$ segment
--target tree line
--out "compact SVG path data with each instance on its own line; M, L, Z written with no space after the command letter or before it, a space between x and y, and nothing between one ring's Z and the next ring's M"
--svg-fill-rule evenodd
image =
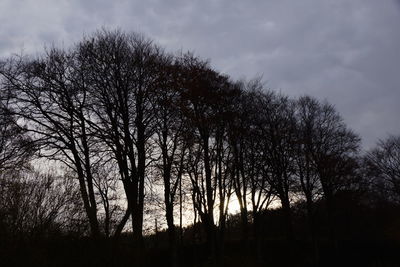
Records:
M400 195L400 138L393 136L379 142L375 149L362 153L360 137L347 126L333 105L310 96L292 98L266 88L261 78L236 81L212 68L209 62L189 53L169 53L143 35L118 31L97 31L68 49L53 47L38 56L17 55L0 61L0 92L1 102L0 125L0 196L1 232L11 238L21 232L23 237L61 232L76 232L81 236L89 236L95 240L105 237L118 240L125 230L132 232L136 251L144 250L145 206L151 204L151 194L156 194L162 199L169 243L169 253L172 265L178 265L178 247L182 234L184 211L191 211L195 220L201 222L210 261L224 254L224 241L232 198L239 203L241 238L245 243L253 235L258 252L261 248L260 233L265 231L262 216L277 202L282 212L282 226L287 240L295 240L293 207L304 202L309 236L314 243L318 242L316 207L323 204L330 239L335 240L335 201L342 192L363 192L392 203L398 203ZM58 166L56 171L43 171L49 163ZM154 184L162 185L152 192Z

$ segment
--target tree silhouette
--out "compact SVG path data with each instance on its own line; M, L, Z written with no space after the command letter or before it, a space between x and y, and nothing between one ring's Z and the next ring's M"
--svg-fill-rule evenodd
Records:
M367 153L366 157L366 161L367 167L371 173L374 177L374 182L378 188L387 189L386 193L396 201L398 201L400 194L400 138L397 136L391 136L383 140L379 141L376 147Z
M141 34L102 30L86 37L68 49L49 48L40 56L12 56L0 62L0 255L8 265L25 265L32 260L39 266L60 265L61 260L67 265L92 265L121 266L134 265L207 266L211 265L250 266L278 265L282 266L339 265L347 256L353 265L367 265L372 261L382 265L394 263L392 251L397 251L400 189L400 138L393 136L379 142L375 148L365 153L360 150L360 138L345 123L333 105L310 96L293 98L266 88L261 78L236 81L212 68L210 63L190 53L169 53ZM233 203L239 206L239 214L233 214ZM56 165L49 172L48 164Z

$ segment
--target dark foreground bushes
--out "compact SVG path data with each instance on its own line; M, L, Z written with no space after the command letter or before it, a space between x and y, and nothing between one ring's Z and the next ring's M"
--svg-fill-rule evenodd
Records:
M243 239L239 215L229 217L224 241L219 240L219 247L215 258L210 258L208 245L201 224L193 225L184 229L182 237L182 243L178 242L176 266L314 266L398 266L400 262L398 255L400 248L399 230L396 226L399 219L399 206L384 204L371 208L356 206L348 201L342 206L338 200L338 212L335 218L335 235L333 240L328 231L326 217L322 211L316 211L317 222L319 223L316 240L312 240L307 231L306 215L300 203L293 214L294 219L295 239L287 240L285 236L285 230L282 226L283 215L281 210L271 210L263 213L261 221L264 228L257 240L253 233L253 226L250 222L247 239ZM144 249L140 249L134 242L130 233L123 234L119 240L102 238L94 239L55 233L35 240L21 237L6 240L3 235L0 245L1 266L172 266L167 231L162 231L155 234L146 236L144 242Z
M250 241L247 247L243 247L243 242L235 240L225 242L225 252L217 262L216 266L399 266L398 254L400 243L392 241L354 241L338 240L336 248L327 242L320 242L318 246L318 265L315 264L315 259L312 243L304 241L294 241L290 243L280 240L268 240L263 243L261 257L256 256L254 250L254 244ZM1 248L1 266L169 266L168 248L148 248L138 256L128 243L113 244L112 241L100 240L96 242L84 239L74 240L66 238L55 240L48 240L33 244L29 243L19 244L13 247ZM183 246L179 253L179 266L208 266L212 264L207 255L207 248L203 245L191 245Z

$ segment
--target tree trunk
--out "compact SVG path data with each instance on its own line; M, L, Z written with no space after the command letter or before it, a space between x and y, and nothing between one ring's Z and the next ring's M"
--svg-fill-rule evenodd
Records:
M262 246L261 242L262 240L261 238L262 234L260 230L261 227L260 216L259 212L253 212L253 228L255 247L255 251L257 262L261 265L263 260L262 255L264 254L262 250Z
M284 224L285 229L286 237L288 241L292 241L294 238L293 230L292 219L290 203L289 198L286 196L284 196L281 200L282 207L284 219L285 226Z

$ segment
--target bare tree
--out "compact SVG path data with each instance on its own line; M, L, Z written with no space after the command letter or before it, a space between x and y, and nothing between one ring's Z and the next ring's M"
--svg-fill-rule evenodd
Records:
M51 48L42 58L32 59L20 57L10 59L1 70L3 81L3 86L12 93L11 103L13 114L26 123L27 129L35 139L35 143L41 150L41 156L59 160L75 171L79 181L81 193L86 212L90 222L92 235L96 237L100 234L97 216L97 205L94 191L91 167L91 159L92 151L85 118L86 93L85 88L77 86L75 72L76 65L74 53L69 53Z
M369 170L369 174L373 176L373 182L374 186L387 193L386 197L395 201L399 201L400 197L400 136L391 136L383 140L379 141L376 147L369 151L366 155L366 165Z
M0 85L0 157L0 171L15 170L26 167L28 162L31 158L34 151L34 147L31 139L27 134L26 129L17 123L17 117L14 116L10 104L12 94L8 88Z
M181 85L182 81L180 77L181 66L177 60L175 60L170 56L165 56L160 69L158 84L158 88L155 94L154 113L156 114L154 139L155 143L156 166L157 172L162 179L164 190L164 195L165 215L167 223L171 258L171 266L177 266L176 230L174 223L174 207L178 190L181 192L182 184L182 178L184 170L184 162L186 150L185 136L184 132L185 128L185 122L181 111L179 107Z
M120 224L125 220L124 216L125 210L123 206L125 198L122 196L118 178L119 174L115 165L109 162L100 161L93 168L94 185L96 189L96 195L98 195L99 203L101 203L101 208L99 208L99 217L103 216L103 221L101 225L103 227L103 231L106 237L114 236L117 239L124 227Z
M68 180L50 173L42 174L30 171L2 172L0 179L0 207L2 231L5 232L3 238L17 239L15 241L22 239L31 239L36 240L52 233L62 232L63 223L67 215L70 208L71 200L74 194L74 187L69 184Z
M308 115L308 124L304 130L309 131L309 136L302 140L307 147L306 153L308 158L305 160L310 160L313 168L318 177L321 188L326 204L331 239L334 240L334 197L336 193L345 188L348 188L353 182L358 166L356 159L360 142L360 137L347 128L342 119L333 106L326 102L321 104L314 100L306 97L299 100L303 103L303 108L308 106L308 112L314 112ZM315 184L314 180L305 181L303 191L308 194L309 206L312 200L310 195ZM311 179L311 173L309 173L309 178L303 177L303 179ZM310 168L310 166L304 166L303 167Z
M315 152L317 144L315 143L316 139L316 128L318 127L319 119L322 114L322 106L316 99L306 96L298 99L296 109L296 129L295 156L300 190L303 194L305 198L308 218L309 222L309 231L314 242L315 240L314 209L313 204L314 202L321 192L321 187L319 178L316 167L316 164L313 159L313 155Z
M233 153L233 158L232 173L234 190L240 206L243 231L242 235L243 239L247 239L248 235L247 227L248 221L248 201L251 205L251 211L254 223L255 237L259 237L259 221L260 213L270 205L272 198L272 191L267 179L263 175L263 168L265 168L265 163L262 156L262 145L265 137L259 131L262 124L261 120L264 107L259 100L269 93L263 91L263 87L260 77L246 82L241 82L237 85L242 89L242 93L235 103L236 109L235 119L231 121L229 131L229 138Z
M220 213L220 226L223 226L227 210L227 205L231 191L228 178L230 165L226 161L230 154L227 149L226 135L227 119L230 119L230 105L232 97L236 94L227 78L210 69L207 62L204 62L188 54L181 60L184 65L183 75L184 79L181 96L182 102L182 111L185 118L188 122L186 132L192 132L188 137L188 164L187 171L190 177L192 183L193 197L193 204L200 217L206 231L210 252L210 258L214 258L217 247L217 232L214 214L214 209L217 201L219 201Z
M360 138L350 130L346 126L341 118L332 105L324 103L321 108L319 119L316 124L317 126L315 135L314 135L316 146L315 152L313 156L317 169L324 195L327 201L339 190L350 182L347 177L351 172L354 162L352 159L356 154L359 148Z
M241 88L242 92L235 103L236 109L235 119L231 121L231 124L228 131L229 141L233 152L232 173L232 177L235 193L239 203L242 228L242 238L247 244L249 235L248 228L248 219L249 211L251 211L253 233L255 245L255 251L257 260L261 262L263 253L261 244L263 232L262 214L269 206L273 199L273 191L265 171L268 167L263 156L265 137L261 132L262 126L265 126L262 120L265 106L263 102L258 100L265 98L270 92L265 91L260 78L256 78L247 82L241 82L237 85Z
M126 216L121 225L132 215L132 226L135 240L142 244L143 214L145 187L146 170L151 161L151 153L152 145L150 140L154 133L154 118L155 118L153 97L158 85L158 76L162 51L149 40L138 34L125 34L117 31L113 32L102 31L95 34L92 38L87 38L79 44L79 58L83 68L82 74L89 89L91 98L91 106L95 122L90 125L96 130L97 140L106 145L118 167L120 176L127 199L128 205Z
M263 143L259 146L262 151L261 157L263 164L261 170L263 178L267 180L274 195L280 200L284 217L284 226L288 240L293 238L293 231L291 209L291 203L290 199L294 180L293 176L295 171L294 165L293 148L293 144L295 139L294 130L294 118L293 101L287 97L270 92L271 93L259 95L258 104L261 108L259 118L257 125L259 137Z

